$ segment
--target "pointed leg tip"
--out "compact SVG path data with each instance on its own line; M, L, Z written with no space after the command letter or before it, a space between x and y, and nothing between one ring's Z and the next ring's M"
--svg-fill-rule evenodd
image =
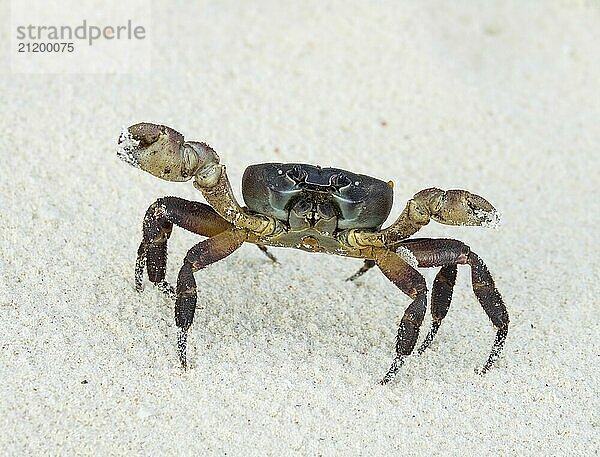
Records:
M475 368L476 375L477 374L481 376L485 375L494 365L496 361L496 360L492 361L488 361L483 367L479 368Z
M271 260L273 264L279 264L279 262L275 256L269 251L268 251L267 247L261 245L257 245L260 250Z
M390 369L382 379L381 378L380 385L387 385L391 383L391 382L395 380L398 372L398 370L393 371Z
M141 274L136 274L134 278L134 286L136 290L137 291L139 292L143 291L144 287L143 282L143 278Z
M395 378L396 374L392 374L388 373L380 380L379 384L383 386L388 384Z
M430 338L429 335L428 336L419 347L417 350L417 355L421 355L429 348L433 338Z
M380 382L381 386L389 383L395 379L397 374L402 366L404 362L404 356L397 356L392 363L388 371Z
M485 375L491 368L495 366L496 363L499 358L499 356L495 356L497 357L491 358L485 363L483 367L479 368L475 368L475 373L481 376Z
M437 333L440 326L440 322L434 320L434 321L429 332L418 349L417 352L418 355L422 355L430 346Z
M353 282L361 277L364 273L364 271L360 271L356 273L347 278L346 279L345 281Z
M184 372L188 371L189 366L186 355L184 354L179 354L180 367Z
M430 340L429 338L424 341L423 342L417 350L417 355L421 355L430 347L432 338Z
M431 346L433 341L434 336L432 336L424 341L421 345L418 350L418 355L421 355L427 350L432 347Z
M178 329L178 337L177 346L180 363L183 370L186 371L189 367L187 359L187 331L182 329Z

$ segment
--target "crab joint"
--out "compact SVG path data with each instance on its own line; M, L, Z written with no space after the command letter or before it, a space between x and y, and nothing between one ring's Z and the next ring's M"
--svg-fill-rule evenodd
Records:
M140 123L123 130L119 138L117 149L118 156L126 162L162 179L173 181L186 181L199 174L202 180L210 182L216 182L220 176L219 163L219 158L215 151L207 144L195 141L185 142L183 135L170 127L149 123Z
M267 236L273 236L282 233L283 229L280 222L273 218L260 215L251 215L241 212L236 215L234 223L236 227L250 230L260 237Z
M210 188L216 186L219 180L224 173L224 166L214 162L208 162L201 168L196 172L194 181L194 185L197 189L201 190L204 188Z
M341 233L341 235L344 241L351 247L360 249L368 247L383 247L385 243L380 233L366 232L353 229Z

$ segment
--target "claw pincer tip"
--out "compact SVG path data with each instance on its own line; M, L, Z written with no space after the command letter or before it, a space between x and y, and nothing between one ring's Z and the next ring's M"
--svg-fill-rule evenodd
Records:
M120 133L116 150L117 156L122 160L128 164L137 168L141 167L140 166L139 162L134 152L135 152L141 141L136 140L126 127L122 127L121 133Z

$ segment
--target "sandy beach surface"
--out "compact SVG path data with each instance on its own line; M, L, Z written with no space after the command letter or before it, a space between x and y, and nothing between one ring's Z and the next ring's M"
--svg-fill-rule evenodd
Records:
M598 455L600 438L600 275L598 267L600 152L600 8L595 1L461 3L448 10L446 2L209 2L153 2L152 7L152 51L147 74L13 74L6 64L0 74L0 455ZM427 187L462 188L487 197L504 215L499 230L429 224L418 235L462 239L488 264L510 312L511 324L505 351L497 366L483 377L474 373L488 355L495 332L472 292L467 267L460 268L450 311L429 351L410 358L393 384L378 385L392 359L398 322L410 301L375 268L354 284L343 281L362 264L357 260L281 249L273 251L281 263L273 264L251 244L197 274L200 303L190 335L190 371L178 368L172 303L148 283L140 295L133 288L134 263L145 209L160 196L171 195L204 201L190 183L168 183L120 162L113 151L121 127L142 121L164 123L217 149L238 197L244 167L257 162L305 162L353 170L395 182L394 219L414 193ZM168 279L174 282L185 253L199 238L176 228L169 242ZM436 272L422 270L430 285ZM3 39L13 32L3 24ZM427 315L420 338L431 322Z

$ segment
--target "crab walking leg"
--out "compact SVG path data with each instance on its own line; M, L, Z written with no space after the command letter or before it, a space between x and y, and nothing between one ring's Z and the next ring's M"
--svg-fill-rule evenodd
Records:
M149 280L158 286L160 290L175 299L175 292L171 285L165 281L167 254L167 241L172 231L173 224L203 236L210 237L229 229L233 226L219 216L212 208L205 204L174 197L165 197L159 199L151 205L146 212L143 223L143 238L138 250L138 255L136 263L135 280L136 289L141 292L144 268L147 268Z
M423 353L429 346L437 333L442 321L447 314L452 298L457 272L457 264L444 265L437 274L432 287L431 304L432 325L426 337L418 350L419 355Z
M425 279L418 271L407 263L394 252L381 249L375 250L375 261L380 269L388 279L413 300L404 313L398 330L396 342L396 356L391 366L381 382L383 384L390 382L395 376L403 364L405 357L411 354L418 338L419 330L425 314L427 302L427 291Z
M186 348L187 344L187 333L193 321L197 300L196 282L193 274L197 271L228 256L240 247L246 239L247 234L244 230L229 229L197 244L188 251L178 275L176 291L175 319L178 329L178 352L180 361L183 368L187 368Z
M258 248L274 263L278 263L277 258L268 250L266 246L262 245L257 245Z
M432 287L431 304L432 325L426 337L418 350L419 355L423 353L433 340L443 320L447 314L451 301L457 273L457 264L465 264L470 250L464 243L451 239L421 239L404 240L396 249L401 250L407 250L409 255L414 256L414 260L420 268L437 267L442 267L436 276Z
M450 190L446 191L436 188L430 188L418 192L407 204L398 219L389 227L381 231L384 240L384 244L388 245L407 238L415 233L432 219L437 222L448 225L493 226L499 224L499 215L495 208L484 198L463 190Z
M498 359L503 347L508 332L509 318L508 312L501 297L487 268L478 256L466 245L458 240L446 239L415 239L402 242L399 248L406 248L414 255L419 267L442 267L435 280L432 291L432 326L427 336L419 349L420 354L429 346L449 308L456 276L457 265L467 264L471 267L472 287L477 299L497 330L496 337L490 355L480 373L485 373L494 363Z
M496 288L493 280L486 266L480 258L472 251L469 255L468 262L471 267L472 284L473 290L484 310L496 328L497 332L489 357L480 372L482 374L488 371L499 357L504 345L508 332L509 316L500 294Z
M446 315L451 301L456 278L457 268L456 263L452 263L444 265L443 261L438 265L428 265L424 256L424 252L425 246L421 249L422 241L433 242L431 248L425 252L431 256L436 254L441 257L450 254L450 259L461 255L463 249L458 249L459 253L455 255L452 250L439 252L434 249L439 248L435 242L439 240L409 240L397 247L397 249L406 248L414 252L410 253L418 260L421 255L421 263L417 266L438 266L443 265L435 278L432 289L431 300L432 326L424 341L418 350L419 355L423 353L425 349L429 346L436 334L443 319ZM374 266L375 262L371 260L365 260L364 264L359 271L346 280L352 282ZM419 242L413 249L409 249L413 241ZM457 242L457 243L466 248L464 244Z
M365 273L376 265L375 261L368 259L366 261L365 259L363 266L355 273L351 276L346 279L346 281L353 281L357 279L363 275Z

